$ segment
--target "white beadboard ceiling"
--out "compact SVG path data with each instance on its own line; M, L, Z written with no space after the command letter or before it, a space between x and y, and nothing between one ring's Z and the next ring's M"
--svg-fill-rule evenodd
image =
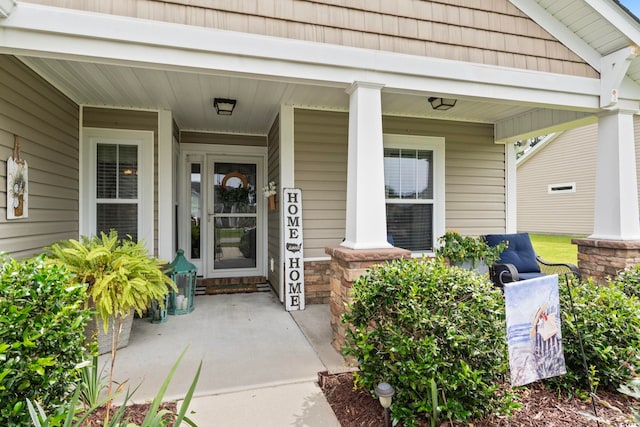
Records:
M291 104L297 107L347 111L349 98L344 89L306 84L296 84L245 78L137 68L129 66L110 65L33 57L21 57L22 61L76 102L83 105L141 109L170 110L180 129L253 134L266 134L278 112L281 104ZM434 111L427 102L429 96L383 93L382 101L384 114L490 123L526 111L529 107L461 99L454 108L448 111ZM237 99L237 106L232 116L218 116L211 105L214 97Z

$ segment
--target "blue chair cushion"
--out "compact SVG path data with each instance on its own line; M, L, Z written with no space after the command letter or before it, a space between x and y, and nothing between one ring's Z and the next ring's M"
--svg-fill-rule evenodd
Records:
M536 255L534 250L528 233L519 233L515 234L491 234L485 236L487 243L491 246L495 246L504 241L508 241L508 247L502 253L500 259L496 262L504 264L512 264L517 270L521 279L525 278L523 273L540 273L540 269L536 259Z
M545 276L545 274L543 273L519 273L519 280L525 280L534 278L539 277Z

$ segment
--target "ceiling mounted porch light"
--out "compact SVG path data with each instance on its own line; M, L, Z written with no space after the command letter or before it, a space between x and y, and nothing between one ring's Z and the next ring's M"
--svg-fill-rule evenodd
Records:
M0 0L0 18L7 18L11 13L15 7L17 3L13 0Z
M215 98L213 100L213 106L216 111L217 115L232 115L233 112L236 105L236 100L233 99Z
M431 105L433 109L438 110L444 111L452 108L456 105L457 99L447 98L429 97L428 101Z

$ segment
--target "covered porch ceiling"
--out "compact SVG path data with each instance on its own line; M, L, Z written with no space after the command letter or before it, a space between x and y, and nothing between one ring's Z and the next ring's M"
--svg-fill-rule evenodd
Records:
M189 71L160 70L131 66L94 63L69 60L19 56L22 61L78 104L88 106L131 109L167 110L172 112L174 119L181 130L208 131L231 133L263 135L267 133L279 111L281 103L303 108L348 111L349 99L346 86L277 81L243 76L205 74ZM529 105L458 96L455 107L447 111L433 110L428 101L428 97L446 95L434 93L418 93L412 94L387 92L383 91L382 100L383 114L425 118L487 123L493 123L506 118L523 114L532 109ZM214 97L236 99L237 104L232 116L217 115L211 103Z

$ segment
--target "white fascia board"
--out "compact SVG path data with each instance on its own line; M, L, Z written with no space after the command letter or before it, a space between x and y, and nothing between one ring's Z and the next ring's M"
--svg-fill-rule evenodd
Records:
M410 55L251 34L51 7L21 3L10 17L0 22L0 53L89 61L100 63L209 74L254 76L269 80L307 83L346 88L355 81L373 81L385 84L385 91L437 93L447 93L453 96L467 96L593 110L599 107L599 79L581 77Z
M532 19L539 25L585 61L598 72L600 71L600 62L601 56L596 50L543 8L537 2L529 0L510 0L508 1Z

